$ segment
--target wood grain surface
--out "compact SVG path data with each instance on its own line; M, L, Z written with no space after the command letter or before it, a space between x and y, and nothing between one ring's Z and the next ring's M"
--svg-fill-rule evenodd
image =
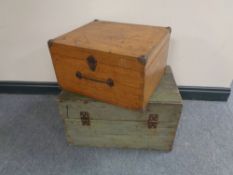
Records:
M170 31L163 27L144 25L133 24L121 23L105 21L95 21L90 23L61 36L55 39L55 43L77 47L100 51L105 52L115 53L120 55L124 55L132 57L138 57L145 54L149 52L156 47L159 47L161 43L164 38Z
M49 47L52 58L55 71L59 85L65 90L71 91L112 104L131 109L143 109L147 104L150 96L158 85L160 80L163 75L166 63L170 34L170 29L165 27L161 27L121 23L102 21L95 21L63 35L50 41ZM96 61L96 67L95 71L91 70L87 61L88 56L94 57ZM106 83L110 78L114 84L111 87ZM81 73L86 78L77 78L77 72Z

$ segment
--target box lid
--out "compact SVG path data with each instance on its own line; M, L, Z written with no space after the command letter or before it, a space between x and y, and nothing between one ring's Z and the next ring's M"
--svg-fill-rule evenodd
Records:
M95 20L95 21L87 24L74 30L59 37L54 39L53 43L64 45L72 46L80 48L101 51L108 53L112 53L120 55L123 55L131 57L138 57L147 55L153 50L160 46L163 42L169 35L171 31L171 27L162 27L143 25L132 24L120 23L104 21Z

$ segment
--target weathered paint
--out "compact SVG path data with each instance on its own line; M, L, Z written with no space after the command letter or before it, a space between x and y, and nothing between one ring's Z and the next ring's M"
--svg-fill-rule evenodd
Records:
M142 148L162 150L171 150L182 108L182 100L172 74L170 67L167 67L165 74L159 86L151 98L145 110L143 111L130 110L94 100L89 98L68 92L63 91L59 98L59 107L61 115L64 120L67 137L69 143L81 146L111 147L126 148ZM150 114L158 114L158 123L156 128L149 129L147 123L148 118ZM90 126L83 126L80 119L80 112L85 111L89 113L91 122Z

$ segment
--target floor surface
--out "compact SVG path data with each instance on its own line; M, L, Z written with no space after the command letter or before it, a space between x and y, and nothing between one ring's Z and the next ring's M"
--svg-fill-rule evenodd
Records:
M227 102L186 101L185 100L183 110L174 145L173 151L168 153L153 151L139 150L117 149L81 148L67 145L64 134L62 121L59 116L56 100L56 96L40 95L14 95L0 94L0 175L156 175L233 175L233 96L232 94Z

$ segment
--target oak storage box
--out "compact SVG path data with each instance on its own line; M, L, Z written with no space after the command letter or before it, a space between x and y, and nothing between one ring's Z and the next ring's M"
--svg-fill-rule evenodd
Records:
M63 89L97 99L105 102L132 109L141 109L145 107L150 97L157 86L164 72L168 50L171 27L160 27L141 25L110 22L96 20L75 30L63 35L48 42L49 48L58 82Z
M176 131L182 108L182 101L171 72L171 68L167 67L165 75L162 79L160 84L156 91L152 95L146 108L144 111L125 109L89 98L65 91L62 92L59 97L59 107L60 113L64 121L66 134L68 143L80 146L109 147L126 148L137 148L154 149L167 151L171 150L175 136Z

